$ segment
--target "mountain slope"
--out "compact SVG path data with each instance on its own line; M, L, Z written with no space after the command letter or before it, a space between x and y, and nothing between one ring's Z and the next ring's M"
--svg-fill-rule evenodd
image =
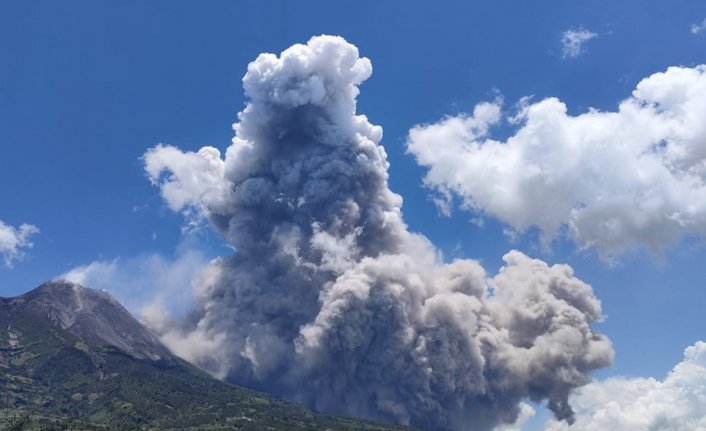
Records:
M51 282L17 298L0 298L0 429L101 429L101 424L113 429L182 429L205 430L229 429L316 430L390 430L402 427L318 414L297 405L219 381L172 355L153 334L138 322L116 301L106 293L64 282Z
M5 300L6 306L11 313L18 316L31 316L39 320L48 319L51 324L67 331L78 339L92 345L111 346L136 359L146 359L157 361L173 362L173 357L153 333L136 321L126 309L107 293L99 290L85 288L77 284L62 282L49 282L21 296Z

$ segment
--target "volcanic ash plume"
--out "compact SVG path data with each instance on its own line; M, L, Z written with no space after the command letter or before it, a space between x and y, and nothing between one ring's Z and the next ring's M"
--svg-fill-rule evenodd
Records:
M174 351L228 381L278 394L325 411L398 421L422 427L483 430L517 419L522 399L545 400L558 418L572 421L572 411L567 402L569 391L588 382L588 372L612 362L612 347L605 337L592 331L589 325L601 316L600 303L567 265L550 266L514 250L508 253L500 273L489 279L478 262L471 260L440 261L436 250L425 237L409 232L401 216L402 199L387 188L387 156L381 144L382 130L355 112L358 87L372 72L370 60L359 57L357 48L339 37L321 36L276 55L263 54L250 64L243 81L249 102L237 118L233 142L223 159L217 149L208 146L195 153L161 145L149 150L144 157L147 172L172 210L185 212L191 217L206 217L236 251L233 255L212 261L196 288L199 304L187 319L163 330L163 339Z

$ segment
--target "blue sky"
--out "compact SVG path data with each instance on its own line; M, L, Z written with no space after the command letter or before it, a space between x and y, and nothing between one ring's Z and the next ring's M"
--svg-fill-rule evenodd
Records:
M219 237L206 229L183 238L184 218L170 211L146 177L141 156L158 142L193 151L207 144L225 150L234 134L230 126L245 103L241 80L249 62L262 52L278 52L318 34L342 35L373 62L373 76L362 85L357 110L385 130L382 142L390 160L390 188L404 197L403 214L411 230L423 233L449 258L460 257L480 259L490 272L500 268L503 254L512 247L551 263L568 262L580 278L592 285L607 318L596 326L612 340L616 354L613 366L595 373L600 378L617 375L662 377L683 357L683 349L706 336L703 308L706 303L706 253L700 236L689 235L658 258L641 249L622 255L617 265L606 264L593 249L581 250L571 241L560 237L548 251L539 245L536 230L512 240L502 232L509 225L488 214L482 227L468 221L479 214L456 207L448 217L439 213L422 181L426 172L406 150L407 135L411 127L469 111L478 103L502 98L509 108L526 95L536 101L552 96L563 100L572 116L592 107L613 112L643 78L672 66L693 67L706 62L706 31L690 31L706 17L706 3L695 1L398 2L378 1L342 2L218 2L194 3L167 1L89 2L4 2L0 7L0 219L10 227L30 223L41 231L30 236L33 246L10 267L0 267L0 296L14 296L72 269L96 261L134 262L148 256L174 260L188 248L197 249L204 260L228 250ZM595 33L576 57L562 55L562 34L571 29ZM515 133L512 125L504 123L493 129L493 137L502 140ZM118 298L132 294L113 288Z

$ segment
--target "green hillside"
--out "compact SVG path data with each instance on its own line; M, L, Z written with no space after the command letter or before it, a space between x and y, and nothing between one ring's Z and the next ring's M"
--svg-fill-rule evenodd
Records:
M0 299L0 430L107 429L118 430L399 430L403 427L338 417L313 412L301 406L221 382L181 360L172 357L162 361L136 359L111 346L91 345L34 313L15 311L7 299Z

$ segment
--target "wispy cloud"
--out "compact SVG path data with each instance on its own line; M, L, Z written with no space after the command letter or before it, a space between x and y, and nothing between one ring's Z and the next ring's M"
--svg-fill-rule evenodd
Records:
M15 262L21 260L25 255L24 249L32 248L33 244L29 239L31 235L39 232L39 229L34 225L23 223L17 228L7 224L0 220L0 255L6 268L11 268Z
M701 22L692 24L690 28L692 34L697 34L703 32L706 28L706 18L704 18Z
M193 283L201 278L208 265L209 260L201 248L197 237L191 235L183 237L173 257L156 253L147 253L122 259L100 260L76 267L57 277L92 288L106 290L114 296L133 313L154 329L158 330L164 324L171 319L172 315L180 315L191 306L194 299Z
M562 47L562 58L575 58L586 52L585 44L592 39L598 37L598 34L579 27L579 28L570 29L564 32L561 39Z

